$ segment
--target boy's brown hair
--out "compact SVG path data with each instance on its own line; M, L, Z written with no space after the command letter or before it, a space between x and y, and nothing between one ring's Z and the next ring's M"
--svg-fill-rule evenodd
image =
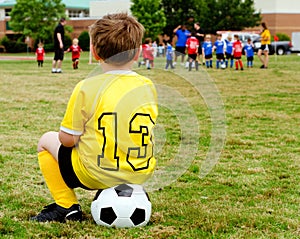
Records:
M126 13L119 13L115 14L109 14L98 20L90 27L90 32L91 42L94 49L94 53L98 56L104 61L109 64L117 65L121 65L125 64L129 62L133 59L140 48L144 32L144 28L134 17L130 16Z

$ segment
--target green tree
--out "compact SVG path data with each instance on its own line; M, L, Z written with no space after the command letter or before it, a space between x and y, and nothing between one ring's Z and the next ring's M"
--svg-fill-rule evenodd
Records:
M164 29L164 33L165 33L170 36L173 34L173 30L179 25L187 25L190 31L193 26L193 22L196 21L203 22L204 20L204 16L203 14L206 10L206 5L205 0L191 0L187 1L183 0L162 0L162 3L165 15L167 20L167 24L165 28Z
M65 5L59 0L17 0L16 4L13 8L11 12L11 19L9 23L13 30L16 32L22 33L25 36L31 37L36 40L43 41L52 38L53 30L59 19L65 15Z
M83 31L78 38L80 47L83 49L81 50L88 51L90 48L90 39L88 31Z
M158 36L159 35L163 33L163 30L166 25L166 18L163 11L160 0L131 0L133 4L132 5L130 9L132 13L144 27L145 29L145 37L151 37L154 41Z
M244 29L248 27L253 27L259 25L261 20L260 13L255 12L254 4L254 0L233 0L229 1L225 0L211 0L207 1L208 5L208 9L214 9L206 15L206 19L208 19L207 24L207 28L212 34L219 30L232 30L239 31ZM209 15L211 16L209 19Z
M167 20L167 24L165 28L165 33L171 35L174 28L180 24L184 24L188 25L192 28L191 20L200 22L202 28L208 33L215 33L219 30L242 30L248 27L253 27L259 25L261 18L260 13L255 11L254 4L254 0L230 0L232 1L224 0L191 0L187 1L183 0L162 0L163 7Z

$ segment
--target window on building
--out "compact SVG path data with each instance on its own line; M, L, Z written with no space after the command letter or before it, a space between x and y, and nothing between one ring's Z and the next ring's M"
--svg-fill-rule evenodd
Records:
M10 17L10 14L12 9L11 8L9 9L5 9L5 17Z
M84 18L89 16L89 12L86 10L68 10L68 14L69 18Z

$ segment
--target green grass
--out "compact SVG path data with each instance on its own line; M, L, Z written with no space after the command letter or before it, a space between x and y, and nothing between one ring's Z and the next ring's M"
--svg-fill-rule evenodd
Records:
M185 174L175 174L176 180L170 184L161 182L162 188L156 185L154 191L150 191L153 212L149 224L142 228L120 229L100 227L95 224L90 214L90 203L95 193L77 189L76 191L85 214L84 222L52 223L34 223L27 219L39 212L43 206L52 202L38 166L36 148L40 136L46 131L58 129L64 113L68 99L75 84L95 70L96 64L89 65L87 52L83 54L78 71L73 71L69 54L63 64L64 74L51 74L51 54L49 53L43 68L38 69L36 61L0 61L0 183L0 238L193 238L300 238L299 208L300 202L300 80L299 56L291 55L277 57L271 56L269 70L259 70L260 62L255 58L255 68L236 72L232 70L213 70L188 73L178 69L173 72L163 70L164 60L156 60L156 70L137 69L138 72L151 78L157 85L170 87L170 94L164 94L160 106L157 137L157 149L158 171L167 165L165 172L176 173L174 168L182 169ZM215 112L206 103L215 98L226 113L226 140L219 161L205 177L198 177L212 141L211 133L214 128L212 116ZM188 139L190 131L182 135L182 128L193 129L193 125L185 125L190 122L187 115L181 115L177 110L185 112L185 108L171 108L173 100L176 106L179 100L184 99L198 121L199 133L196 144L197 150L193 158L189 158L189 152L180 152L179 147L182 143L186 149L190 148ZM208 95L207 84L216 85L220 95ZM172 158L181 153L180 161L173 163ZM172 97L173 92L181 94L181 98ZM200 89L191 85L191 81L199 84Z

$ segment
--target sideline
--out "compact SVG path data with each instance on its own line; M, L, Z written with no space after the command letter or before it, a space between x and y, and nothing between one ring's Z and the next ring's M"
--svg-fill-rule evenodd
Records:
M13 56L1 55L0 53L0 60L36 60L36 56L35 55L31 56ZM52 59L51 57L45 57L45 60Z
M0 54L0 60L34 60L35 58L36 57L31 57L23 56L25 57L17 56L1 56Z

